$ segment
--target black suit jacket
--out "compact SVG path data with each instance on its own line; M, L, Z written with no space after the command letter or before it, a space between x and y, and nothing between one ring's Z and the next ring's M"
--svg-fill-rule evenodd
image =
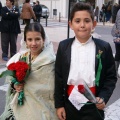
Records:
M67 82L70 68L71 56L71 46L75 38L71 38L60 42L57 53L55 67L55 95L54 93L55 101L55 107L57 108L66 106L65 105L65 101L66 101L68 97L67 96ZM101 74L100 76L99 87L96 88L96 96L103 98L104 98L105 103L107 103L109 99L112 94L113 90L114 90L117 79L116 75L115 64L111 48L109 44L109 43L106 42L102 40L94 38L92 38L96 46L96 55L97 55L99 50L103 51L102 56L101 54L102 68ZM98 64L98 60L96 56L95 58L95 72L97 72Z
M18 19L20 15L19 10L17 7L14 7L11 11L5 6L6 7L2 7L1 11L1 15L2 19L1 17L0 29L1 27L0 31L3 33L14 33L18 34L21 33L19 21ZM15 13L16 12L18 13Z

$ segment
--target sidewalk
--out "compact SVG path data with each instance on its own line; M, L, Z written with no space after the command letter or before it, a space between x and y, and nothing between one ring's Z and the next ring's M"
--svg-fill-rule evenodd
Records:
M109 22L105 22L103 25L103 22L99 22L98 24L97 22L97 25L102 26L107 26L111 27L115 24Z
M62 19L61 22L62 23L65 23L66 25L65 27L61 26L57 25L59 26L54 26L54 23L53 26L44 27L45 30L49 37L50 41L54 42L53 43L54 48L55 52L56 53L58 45L60 41L65 39L67 38L67 19ZM24 25L20 25L22 33L18 35L17 46L17 51L19 51L20 45L20 41L22 38L25 25L24 27ZM6 62L7 61L3 61L1 55L2 57L2 51L0 50L0 68L5 66ZM48 22L55 22L57 21L59 25L60 22L58 21L59 20L49 19ZM73 37L74 35L73 31L70 29L69 36L69 37ZM112 27L114 25L111 23L105 23L105 27L106 26ZM104 26L102 22L101 23L97 23L98 26ZM0 44L0 48L1 50L1 42Z

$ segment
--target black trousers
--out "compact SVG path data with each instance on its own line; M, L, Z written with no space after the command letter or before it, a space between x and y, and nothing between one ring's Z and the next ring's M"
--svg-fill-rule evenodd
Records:
M36 20L33 21L36 22L40 23L40 19L41 17L36 15Z
M104 120L104 111L102 110L98 110L95 105L95 104L84 105L80 110L78 110L69 102L71 101L67 101L65 106L66 114L66 120Z
M112 18L112 23L115 23L116 17L116 15L113 15Z
M115 61L120 61L120 44L115 44L116 53L115 56Z
M30 19L24 19L25 24L28 25L30 24Z
M11 57L16 54L17 48L16 44L17 40L17 38L18 34L14 33L1 33L1 43L2 53L2 57L8 57L9 46L10 44L10 57Z

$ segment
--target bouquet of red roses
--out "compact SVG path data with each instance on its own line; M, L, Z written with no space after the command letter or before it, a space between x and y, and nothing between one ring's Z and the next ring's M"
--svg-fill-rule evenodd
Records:
M30 71L30 65L26 63L26 58L25 57L21 59L19 60L21 61L17 61L19 62L9 64L9 66L8 66L6 71L2 72L2 75L1 73L0 77L4 77L10 75L8 76L12 76L11 82L16 85L20 84L25 82L25 80L28 76ZM24 96L24 91L20 91L22 92L19 92L18 100L18 104L21 105L23 105L24 101L23 102Z

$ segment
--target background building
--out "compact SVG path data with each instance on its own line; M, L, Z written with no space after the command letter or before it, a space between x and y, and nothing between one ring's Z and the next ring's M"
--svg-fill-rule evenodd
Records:
M106 4L110 1L113 3L111 4L118 3L119 1L119 0L39 0L41 4L42 4L46 5L49 9L50 14L50 18L59 17L59 15L64 18L67 18L68 16L68 7L69 1L70 1L71 5L75 3L76 2L81 1L86 2L90 2L93 8L95 8L95 6L99 6L100 10L102 6L102 4ZM16 5L19 5L23 3L25 1L23 0L14 0L16 1ZM3 7L5 4L6 0L1 0ZM57 13L57 15L53 15L54 11L55 9ZM35 2L37 0L31 0L31 2Z

